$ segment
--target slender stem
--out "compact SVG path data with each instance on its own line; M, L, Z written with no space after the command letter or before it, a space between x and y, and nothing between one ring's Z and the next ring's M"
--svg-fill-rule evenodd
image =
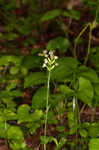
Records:
M75 142L76 146L75 149L77 150L78 148L78 126L80 123L80 117L79 106L77 97L76 94L73 98L73 104L74 118L74 122L76 129L76 135ZM76 73L74 73L73 78L73 87L75 91L75 93L78 87L78 82L76 80Z
M48 71L48 75L47 86L47 92L46 105L46 110L45 119L45 123L44 136L46 140L47 127L48 114L49 106L48 108L49 95L50 81L50 75L51 71ZM44 145L44 150L46 150L46 142Z
M94 122L95 118L96 108L96 106L95 106L92 113L91 122Z
M95 19L97 22L97 19L99 11L99 0L97 0L97 6Z
M89 25L90 27L90 23L88 23L81 31L77 37L74 43L74 57L77 58L76 51L76 49L79 39L88 27Z
M80 114L83 112L86 106L86 104L84 104L81 109L80 112Z
M88 45L88 49L87 56L86 55L84 63L86 66L90 52L91 42L92 37L92 33L93 27L92 29L92 24L90 24L89 39Z

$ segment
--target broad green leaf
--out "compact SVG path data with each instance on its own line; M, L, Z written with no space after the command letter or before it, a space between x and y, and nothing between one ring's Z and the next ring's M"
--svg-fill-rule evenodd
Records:
M99 150L99 138L92 138L91 140L90 138L89 146L89 150Z
M24 138L23 133L19 127L15 126L10 126L10 127L7 133L7 136L10 141L10 139L17 140L24 141Z
M33 72L35 73L30 73L29 75L25 77L24 82L24 88L30 87L31 86L38 85L46 83L46 77L45 73L41 72Z
M89 105L90 106L91 106L94 92L93 91L93 87L91 83L88 79L81 77L78 79L79 83L79 88L77 94L78 99L82 100L84 103Z
M88 132L84 129L80 129L79 134L80 132L81 137L82 137L86 138L88 134Z
M1 98L5 97L3 98L8 97L22 97L23 95L23 93L19 90L14 90L12 91L1 91L0 96Z
M99 137L99 123L93 123L93 125L92 123L88 129L88 132L90 137L93 138Z
M40 119L43 115L43 111L41 110L35 110L35 112L33 113L31 113L30 118L32 122L35 122L40 120Z
M10 126L5 120L4 122L0 122L0 138L2 138L6 139L7 130L11 127Z
M41 22L50 20L55 18L61 15L61 10L57 9L53 9L55 10L51 10L44 14L41 18Z
M33 56L29 55L31 56L25 56L22 62L22 69L24 67L28 69L35 68L40 68L41 67L43 62L43 58L38 56Z
M70 47L70 41L66 38L62 37L58 37L56 38L55 38L49 41L46 48L48 49L46 50L50 50L53 49L51 50L56 49L54 50L58 49L60 53L63 53L67 51Z
M65 94L67 96L73 96L74 92L74 90L70 89L68 86L64 85L60 85L60 87L59 87L61 92Z
M51 75L51 79L53 80L60 81L65 81L69 79L70 81L72 78L72 76L75 71L76 70L79 63L75 58L69 57L62 57L64 58L60 58L57 60L58 66L56 66L56 68L52 71Z
M6 66L10 63L12 63L16 65L16 66L20 66L22 61L22 57L18 56L12 56L14 55L10 56L9 55L7 56L1 56L0 59L0 66L4 65L5 66Z
M12 68L11 66L10 73L10 74L15 75L19 72L19 67L13 66Z
M7 139L11 141L10 143L10 147L14 150L19 150L25 147L24 138L24 137L23 133L19 127L15 126L12 126L8 129L7 134Z
M46 104L46 100L47 96L46 98L46 92L47 88L45 87L41 87L41 89L40 87L34 95L32 99L32 108L35 109L40 109L45 108Z
M8 109L4 109L4 113L3 111L2 116L5 118L3 119L7 121L10 120L17 120L17 117L16 112L15 114L12 110Z
M24 105L19 106L17 110L18 122L19 123L23 122L28 121L29 117L30 117L29 114L30 107L26 104L22 104Z
M30 106L26 104L22 104L24 105L19 106L17 110L17 113L20 115L28 115L30 110Z
M80 76L86 78L92 82L94 82L94 83L98 82L98 77L95 71L92 69L85 66L80 66L78 70L78 76Z
M40 120L41 116L42 118L43 112L40 110L35 110L35 112L31 113L29 113L30 109L30 107L26 104L24 104L20 106L19 107L17 111L18 117L18 123L27 122L34 122Z
M76 10L70 9L69 11L65 11L61 14L66 17L67 17L78 20L80 19L80 12Z

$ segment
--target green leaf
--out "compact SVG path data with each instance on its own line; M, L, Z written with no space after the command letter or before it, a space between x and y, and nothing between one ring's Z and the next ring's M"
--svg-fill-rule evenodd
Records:
M65 94L67 96L73 96L74 92L74 90L70 89L68 86L64 85L60 85L59 87L61 92Z
M10 145L10 147L14 150L19 150L24 148L25 146L24 140L24 136L23 133L19 127L15 126L12 126L8 129L7 134L7 139L11 141L9 145Z
M60 53L63 53L67 51L70 47L70 41L66 38L62 37L58 37L56 38L55 38L49 41L46 48L48 49L46 50L50 50L53 49L51 50L56 49L54 50L58 49Z
M0 138L2 138L6 139L6 135L7 131L10 127L10 125L6 122L0 122ZM1 120L0 119L0 121L1 121Z
M41 22L50 20L55 18L61 15L61 10L57 9L53 9L55 10L51 10L44 14L41 18Z
M81 137L82 137L86 138L88 134L86 130L84 129L80 129L80 133Z
M19 72L19 67L13 66L12 68L11 66L10 73L10 74L15 75Z
M45 87L41 87L41 89L40 87L34 95L32 99L32 108L35 109L41 109L45 107L46 105L46 92L47 88Z
M18 122L19 123L23 122L28 121L29 117L30 117L29 114L30 107L26 104L22 104L24 105L19 106L17 110Z
M69 79L70 81L72 78L73 72L75 72L75 70L76 70L79 63L75 58L69 57L62 57L64 58L60 58L57 60L58 66L53 70L51 74L51 78L52 80L61 81L65 81Z
M46 77L45 73L41 72L33 72L35 73L30 73L26 78L25 76L24 83L24 88L26 88L32 86L46 83Z
M6 66L10 63L12 63L17 66L20 66L22 61L22 57L18 56L19 57L15 56L11 55L13 56L1 56L0 59L0 66L5 65Z
M93 123L93 125L92 123L88 129L88 132L90 137L93 138L99 137L99 123Z
M33 113L29 113L30 109L30 107L26 104L24 104L20 106L19 107L17 111L18 117L18 123L27 122L34 122L40 120L41 116L42 118L43 112L41 110L37 110Z
M81 19L80 18L80 12L76 10L72 9L69 11L65 11L61 14L64 16L67 17L77 20Z
M8 109L4 109L4 111L2 115L3 115L4 119L4 120L8 121L9 120L17 120L17 117L16 112L15 114L12 110Z
M40 120L43 115L43 111L41 110L35 110L35 112L30 115L31 121L35 122Z
M22 65L22 69L24 67L28 69L35 68L40 68L41 67L43 62L43 58L38 56L33 56L29 55L31 56L26 56L23 58Z
M22 104L24 105L19 106L17 110L17 112L18 114L24 116L22 115L26 115L29 114L30 106L26 104Z
M23 95L23 93L19 90L14 90L12 91L1 91L0 96L1 98L5 97L3 98L8 97L22 97Z
M82 100L84 103L89 105L90 106L91 106L93 97L94 92L93 94L93 87L91 83L88 79L81 77L77 80L79 80L79 88L77 94L78 99Z
M98 82L98 76L94 70L85 66L80 66L78 70L78 76L81 76L88 79L89 80L94 83Z
M92 138L91 140L90 138L89 146L89 150L99 150L99 138Z

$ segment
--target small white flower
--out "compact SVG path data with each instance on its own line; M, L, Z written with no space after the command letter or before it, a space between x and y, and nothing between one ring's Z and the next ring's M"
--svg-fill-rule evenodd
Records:
M54 56L55 60L58 59L58 56Z
M48 60L46 59L44 59L44 63L47 64L48 62Z
M45 62L42 67L45 68L46 66Z
M43 55L47 58L49 56L46 54Z
M49 55L53 55L53 52L51 51L50 50Z
M40 53L38 53L38 56L44 56Z
M58 66L60 64L57 63L54 65Z
M46 54L47 54L47 50L44 50L43 53Z

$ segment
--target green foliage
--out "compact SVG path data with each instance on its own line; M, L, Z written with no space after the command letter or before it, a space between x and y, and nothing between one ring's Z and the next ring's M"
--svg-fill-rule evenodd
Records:
M34 95L32 99L32 108L37 109L41 109L45 107L46 103L46 87L40 87Z
M72 77L74 71L76 70L77 66L79 63L75 58L69 57L62 57L64 58L59 58L59 60L57 62L59 65L53 70L51 75L52 79L56 80L57 81L64 81L69 79L69 81Z
M88 134L86 130L84 129L80 129L80 133L81 137L82 137L86 138Z
M21 149L25 147L24 138L24 136L20 128L15 126L11 126L7 132L7 136L8 140L10 140L11 141L9 145L10 145L10 146L13 150L17 150Z
M59 16L61 15L61 10L57 9L55 10L51 10L44 14L41 18L41 22L51 20L49 19L54 19Z
M40 120L41 116L42 118L43 112L40 110L35 110L35 112L33 113L29 113L30 109L30 107L28 105L24 104L25 105L21 105L18 109L17 112L18 122L19 124L23 122L35 122L39 120Z
M80 66L78 72L78 76L84 77L85 78L89 80L94 83L97 83L98 81L98 76L96 72L92 69L88 67L84 66Z
M26 77L24 83L24 87L26 88L32 86L38 85L46 83L46 75L42 72L34 72L36 73L31 73L27 76Z
M85 122L86 118L82 118L82 112L89 107L96 111L99 104L99 46L97 46L97 34L99 18L99 0L82 0L81 9L75 7L75 2L71 3L63 1L63 3L59 0L54 1L50 0L46 2L41 0L25 0L21 1L15 0L0 0L0 22L1 20L0 29L0 100L0 138L6 140L9 146L13 150L21 150L19 149L28 150L32 148L27 148L24 139L25 136L34 134L38 128L43 128L45 117L46 100L47 98L46 94L47 86L47 75L46 71L42 69L43 57L39 57L37 53L42 52L45 47L48 51L54 50L59 57L57 61L58 65L51 72L50 91L48 109L48 119L47 123L51 125L54 124L58 133L58 139L52 136L41 136L41 144L46 144L54 142L56 146L55 150L63 149L65 150L64 146L71 150L76 148L79 139L75 139L75 141L68 142L69 136L80 137L80 142L84 147L85 143L89 146L89 150L99 150L99 123L93 119L93 123ZM81 36L88 28L93 29L91 37L88 29L89 41L86 41L85 34L82 42ZM75 45L73 45L73 39L77 46L76 53L74 57L73 56ZM84 15L82 14L88 10L88 15L83 22ZM82 25L79 29L76 28L77 32L75 32L75 24ZM86 22L86 24L78 36L76 35ZM88 42L88 53L85 52L86 44ZM91 13L94 20L90 20L89 13ZM32 94L28 95L27 91L31 90L33 90ZM31 100L32 105L28 104L27 100ZM94 118L95 112L93 111L92 117ZM87 62L83 61L87 59ZM65 127L62 125L65 123ZM48 135L52 134L48 132ZM89 23L86 18L90 21Z
M56 49L54 50L59 50L60 53L63 53L67 51L70 47L70 43L68 39L63 37L58 37L49 41L46 48L48 49L46 50Z
M99 123L93 123L93 125L92 123L88 129L89 136L92 138L95 138L99 136Z
M99 148L99 138L92 138L89 143L89 150L98 150Z
M80 18L80 12L76 10L72 9L68 10L70 11L63 11L62 15L66 17L73 18L71 19L79 20Z
M90 81L82 77L80 77L79 80L79 88L77 93L77 97L84 102L84 103L89 105L90 107L92 105L92 101L94 93L93 94L93 89L92 85Z

